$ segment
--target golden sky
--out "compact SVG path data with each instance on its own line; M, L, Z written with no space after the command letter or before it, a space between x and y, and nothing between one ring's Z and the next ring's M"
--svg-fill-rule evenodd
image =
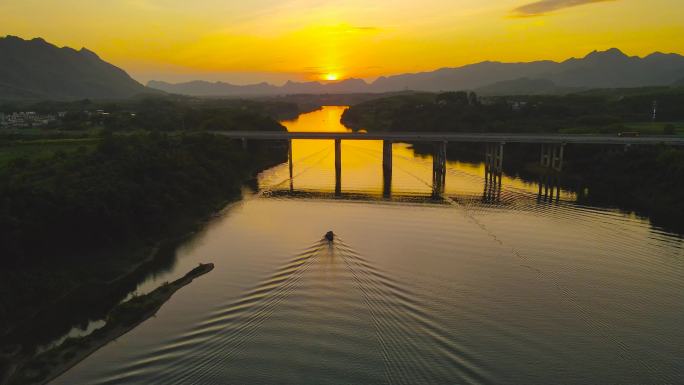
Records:
M153 79L175 81L195 79L224 80L242 84L264 80L280 84L287 79L306 80L357 77L371 79L380 75L429 70L488 60L508 61L557 60L582 56L595 49L619 48L628 54L642 56L655 51L684 53L684 0L305 0L0 0L0 35L10 34L25 38L42 37L58 46L87 47L142 81Z

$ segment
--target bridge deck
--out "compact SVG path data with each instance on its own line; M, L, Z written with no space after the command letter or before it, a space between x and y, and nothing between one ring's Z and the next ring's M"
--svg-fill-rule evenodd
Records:
M215 131L211 133L231 138L251 140L286 140L290 139L349 140L387 140L395 142L466 142L489 143L547 143L625 145L629 144L640 145L648 145L665 144L679 146L684 146L684 137L676 136L658 136L620 137L616 135L580 135L558 134L518 134L496 133L428 133L406 132L363 133L357 132L340 133L320 132L290 132L268 131Z

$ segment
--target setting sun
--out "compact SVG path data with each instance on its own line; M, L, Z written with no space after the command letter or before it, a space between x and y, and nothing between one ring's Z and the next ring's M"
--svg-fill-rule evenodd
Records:
M288 81L332 81L348 78L370 79L395 74L429 71L443 67L455 67L488 60L511 62L547 59L559 61L586 55L590 51L617 47L631 55L645 56L655 51L681 53L684 45L684 26L681 20L684 4L681 0L626 1L494 0L460 0L456 8L453 1L429 0L417 6L416 2L381 0L368 4L362 1L325 1L305 0L244 2L203 0L188 3L180 0L132 0L101 3L83 0L62 1L28 0L24 1L0 1L0 12L3 16L0 34L11 34L27 39L42 37L59 46L85 47L125 70L138 81L161 80L175 82L201 79L246 84L264 82L282 84ZM126 30L117 29L119 20L126 20ZM70 9L79 9L79 15L74 15ZM152 18L157 24L149 26Z

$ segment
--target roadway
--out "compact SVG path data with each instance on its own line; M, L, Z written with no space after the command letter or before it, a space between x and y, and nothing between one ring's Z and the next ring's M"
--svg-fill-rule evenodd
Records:
M499 133L434 133L400 132L365 133L361 132L290 132L268 131L212 131L211 133L231 138L250 140L279 140L302 139L333 140L385 140L395 142L466 142L489 143L518 143L585 144L608 145L653 145L664 144L678 146L684 146L684 137L678 136L656 136L622 137L615 135L582 135L560 134L539 134L529 133L521 134Z

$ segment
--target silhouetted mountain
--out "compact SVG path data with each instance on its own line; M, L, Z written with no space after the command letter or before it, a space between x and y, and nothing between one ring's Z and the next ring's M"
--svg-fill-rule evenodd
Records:
M153 80L148 82L147 86L156 89L170 93L200 96L219 96L242 95L270 95L278 92L278 87L265 83L261 83L252 85L240 86L222 82L193 81L184 83L173 84L161 81L155 81Z
M547 76L559 85L577 87L606 88L641 87L650 86L668 86L676 79L684 76L684 57L676 54L670 54L654 53L644 58L634 57L629 57L616 48L601 52L594 51L582 59L571 59L559 64L559 70Z
M0 99L72 99L91 98L95 99L124 98L151 91L131 78L125 71L102 60L94 53L84 48L78 51L68 47L60 48L48 43L42 39L25 40L11 35L0 39Z
M319 82L295 82L289 81L282 86L276 86L265 83L241 86L223 82L218 82L194 81L183 83L173 84L161 81L151 81L147 83L148 87L171 93L198 96L255 96L297 94L323 94L327 93L331 94L354 93L367 88L368 84L364 81L360 79L348 79L342 81L324 84Z
M550 80L559 87L584 88L610 88L656 86L667 86L684 75L684 55L654 53L644 58L629 57L616 48L605 51L595 51L580 59L572 58L560 63L549 61L543 61L527 63L509 63L487 62L456 68L448 68L426 73L401 75L378 79L372 86L377 93L393 89L411 89L427 91L439 91L482 88L496 83L524 78L544 80Z
M547 95L568 93L581 90L582 89L571 87L561 87L557 85L552 81L547 79L537 79L521 78L520 79L501 81L487 86L481 87L476 89L477 94L485 96L502 95Z
M379 78L371 85L374 92L385 92L391 90L406 90L431 91L435 92L442 91L465 90L474 89L502 81L524 78L537 78L539 74L549 72L557 63L549 61L542 61L527 63L502 63L488 61L456 68L443 68L435 71L412 74L406 74Z
M489 94L528 93L532 94L563 93L578 89L635 87L654 86L669 86L679 79L684 78L684 56L673 54L654 53L643 58L629 56L614 48L606 51L595 51L582 58L572 58L562 62L540 61L525 63L505 63L488 61L455 68L443 68L435 71L382 77L370 84L358 79L351 79L339 82L322 84L318 82L299 83L289 82L280 87L261 85L257 93L254 86L236 86L224 83L215 83L214 92L208 93L206 88L196 86L196 82L161 86L156 82L150 82L148 86L166 91L192 95L229 95L266 94L391 92L406 90L438 92L460 90L481 90Z
M336 82L327 83L313 82L305 82L301 83L295 82L288 82L280 88L281 93L290 94L312 94L310 93L322 94L326 93L335 94L363 92L367 89L368 85L364 80L352 78Z

